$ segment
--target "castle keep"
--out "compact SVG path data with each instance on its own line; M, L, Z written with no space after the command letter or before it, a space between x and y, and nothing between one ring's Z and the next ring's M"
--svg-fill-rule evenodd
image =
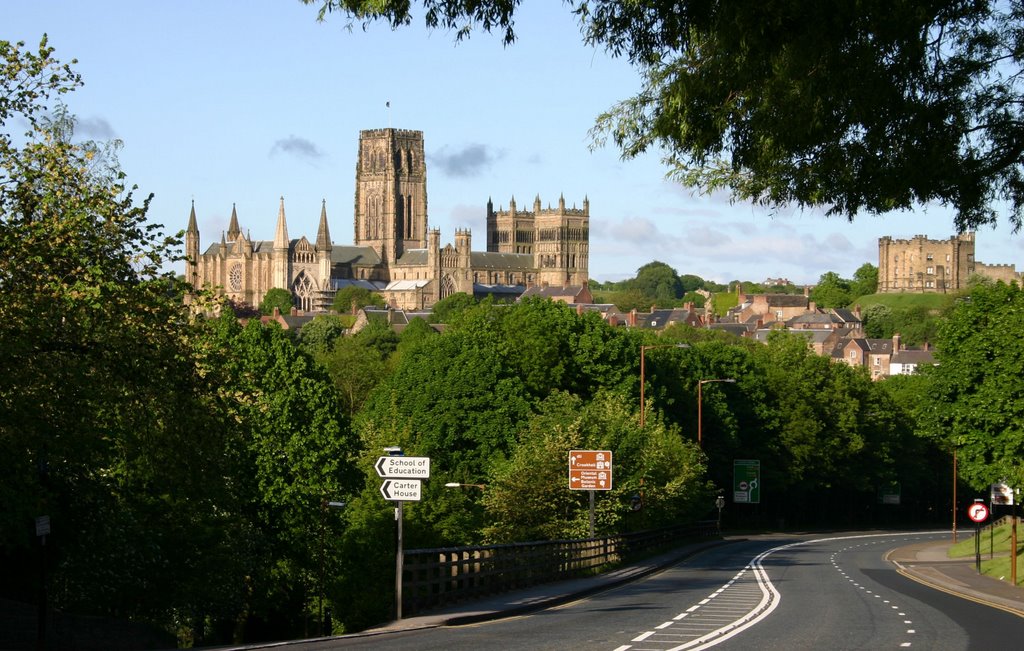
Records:
M234 207L227 231L221 234L220 242L201 249L194 202L186 231L186 279L197 287L214 287L234 301L257 306L272 287L290 290L296 306L305 313L328 310L337 291L348 285L357 285L382 294L390 305L403 309L426 309L454 292L515 298L531 286L585 286L588 281L589 233L589 201L584 199L582 209L567 208L561 196L556 207L543 209L538 196L531 211L517 210L514 197L508 210L495 211L489 199L486 206L487 251L473 253L471 231L456 230L454 243L441 246L439 230L429 228L423 132L388 128L361 131L356 167L352 246L335 245L330 238L326 204L322 205L316 239L289 238L283 197L279 205L274 240L252 240L242 232Z
M976 274L1008 283L1021 278L1012 264L988 265L975 260L975 234L970 232L951 237L947 240L931 240L922 234L908 240L895 240L888 236L879 238L878 293L908 292L917 293L942 293L960 290L967 287L969 276Z

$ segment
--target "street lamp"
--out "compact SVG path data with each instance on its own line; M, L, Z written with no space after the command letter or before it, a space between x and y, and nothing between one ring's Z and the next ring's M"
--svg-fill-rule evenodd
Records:
M319 608L319 632L322 637L324 633L324 589L326 569L326 545L325 538L327 514L330 508L344 508L347 504L344 502L321 499L321 554Z
M674 344L641 345L640 349L640 424L642 429L645 425L645 351L650 349L661 348L689 348L689 345L684 343L678 343Z
M724 378L720 379L706 379L698 381L698 423L697 432L698 446L702 448L702 386L707 383L736 383L736 380L732 378Z

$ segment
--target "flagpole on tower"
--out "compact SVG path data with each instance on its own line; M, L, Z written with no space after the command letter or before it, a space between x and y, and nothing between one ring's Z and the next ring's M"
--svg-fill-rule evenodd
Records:
M386 101L386 106L388 117L388 127L390 130L391 126L391 116L390 105L390 101Z

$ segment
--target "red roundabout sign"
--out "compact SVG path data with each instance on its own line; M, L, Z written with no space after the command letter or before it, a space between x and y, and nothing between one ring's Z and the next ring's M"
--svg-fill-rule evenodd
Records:
M971 520L977 523L985 521L989 514L988 507L983 503L977 502L972 504L968 508L968 515Z

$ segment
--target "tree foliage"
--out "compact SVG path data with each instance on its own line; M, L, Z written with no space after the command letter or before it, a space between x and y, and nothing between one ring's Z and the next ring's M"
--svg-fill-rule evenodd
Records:
M1024 293L1017 284L1007 285L1000 282L975 286L967 297L959 301L940 329L937 353L938 366L928 371L935 397L930 410L926 412L934 436L960 451L960 473L973 487L979 489L993 482L1006 480L1015 486L1024 485L1024 390L1020 381L1020 369L1024 367L1024 340L1019 336L1024 329Z
M264 315L269 316L273 314L275 309L281 314L289 314L294 304L293 296L289 290L281 288L271 288L265 295L259 306L259 312Z
M875 294L877 290L878 280L878 268L870 263L863 263L854 273L850 286L851 295L855 298Z
M354 285L349 285L339 290L336 294L332 305L332 309L339 314L352 314L361 309L368 306L383 307L387 304L380 295L365 288Z
M584 42L630 60L644 77L643 88L599 117L593 133L598 144L610 138L628 159L649 150L664 151L672 177L705 191L728 189L736 198L770 206L819 207L852 220L860 212L881 213L934 203L953 207L959 230L997 221L996 204L1008 204L1010 224L1019 229L1024 208L1024 139L1018 127L1021 116L1022 6L1018 2L973 1L893 3L881 0L842 5L796 0L770 4L676 1L569 0L566 4L579 19ZM506 44L513 43L516 0L459 1L422 0L426 26L454 31L459 40L476 28L501 31ZM413 3L366 0L302 0L320 6L320 18L336 10L361 23L384 19L394 27L411 23Z
M665 263L654 261L639 268L632 285L653 303L663 306L669 306L677 299L682 297L684 292L682 283L676 271Z
M844 308L850 304L852 297L849 281L842 278L834 272L827 272L820 277L816 286L811 290L810 297L820 308Z

